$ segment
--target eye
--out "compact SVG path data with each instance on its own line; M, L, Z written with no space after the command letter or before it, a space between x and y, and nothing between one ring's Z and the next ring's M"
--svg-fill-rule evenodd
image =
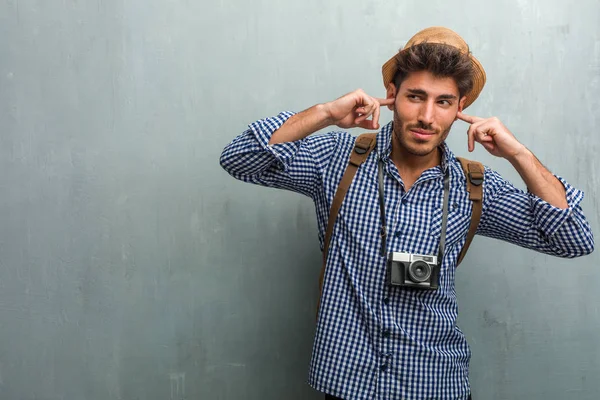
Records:
M413 94L408 94L407 97L411 100L417 101L421 99L420 96Z
M446 107L452 105L452 102L448 100L444 100L446 99L438 101L439 104Z

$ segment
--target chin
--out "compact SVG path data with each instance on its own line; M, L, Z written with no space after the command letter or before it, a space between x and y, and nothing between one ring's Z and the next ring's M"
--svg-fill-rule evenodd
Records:
M416 156L425 156L430 154L435 151L438 146L431 147L431 145L426 145L428 146L407 146L404 148L408 151L407 152Z
M410 154L418 156L425 156L430 154L435 151L440 144L441 143L437 141L433 142L431 141L423 143L403 140L401 140L399 144Z

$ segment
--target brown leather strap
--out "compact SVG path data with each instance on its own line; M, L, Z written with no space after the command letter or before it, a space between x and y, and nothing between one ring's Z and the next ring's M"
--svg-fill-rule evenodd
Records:
M468 190L472 204L472 216L466 241L462 249L457 262L457 266L460 264L467 252L477 230L481 216L482 208L484 171L484 167L481 163L458 157L466 177L467 192Z
M342 204L348 190L359 167L367 158L376 145L376 133L365 133L357 137L354 147L351 153L349 163L341 180L337 188L330 210L324 243L322 267L319 280L319 290L321 293L322 289L326 264L330 242L334 226Z

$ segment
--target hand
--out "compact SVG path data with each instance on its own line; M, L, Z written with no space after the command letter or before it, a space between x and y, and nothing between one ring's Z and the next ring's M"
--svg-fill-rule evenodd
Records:
M334 101L325 104L331 124L336 125L341 128L349 128L358 127L375 130L379 128L380 107L394 104L394 99L381 99L372 97L368 95L360 89L340 97ZM367 120L370 116L372 116L371 120Z
M485 119L480 117L470 116L459 112L456 117L472 125L467 130L468 138L468 149L471 153L474 149L475 142L479 143L491 154L498 157L502 157L509 160L514 158L526 150L526 149L502 123L498 118L494 117Z

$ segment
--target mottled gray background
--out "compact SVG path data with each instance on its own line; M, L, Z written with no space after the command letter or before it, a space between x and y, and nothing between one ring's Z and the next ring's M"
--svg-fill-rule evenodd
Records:
M596 0L561 1L557 0L457 1L319 1L63 0L2 0L0 12L0 399L50 400L321 399L306 383L312 340L320 263L313 206L308 198L233 181L217 164L221 149L251 121L287 110L298 111L360 87L376 97L384 94L379 67L419 29L443 24L463 34L488 72L488 85L469 113L498 117L552 169L586 192L584 207L594 230L598 233L600 204L600 23L600 3ZM473 349L472 382L475 399L600 399L600 290L599 253L573 261L557 259L478 237L458 276L460 323ZM457 121L449 142L457 154L482 160L522 186L510 165L479 150L469 155L466 150L466 124Z

